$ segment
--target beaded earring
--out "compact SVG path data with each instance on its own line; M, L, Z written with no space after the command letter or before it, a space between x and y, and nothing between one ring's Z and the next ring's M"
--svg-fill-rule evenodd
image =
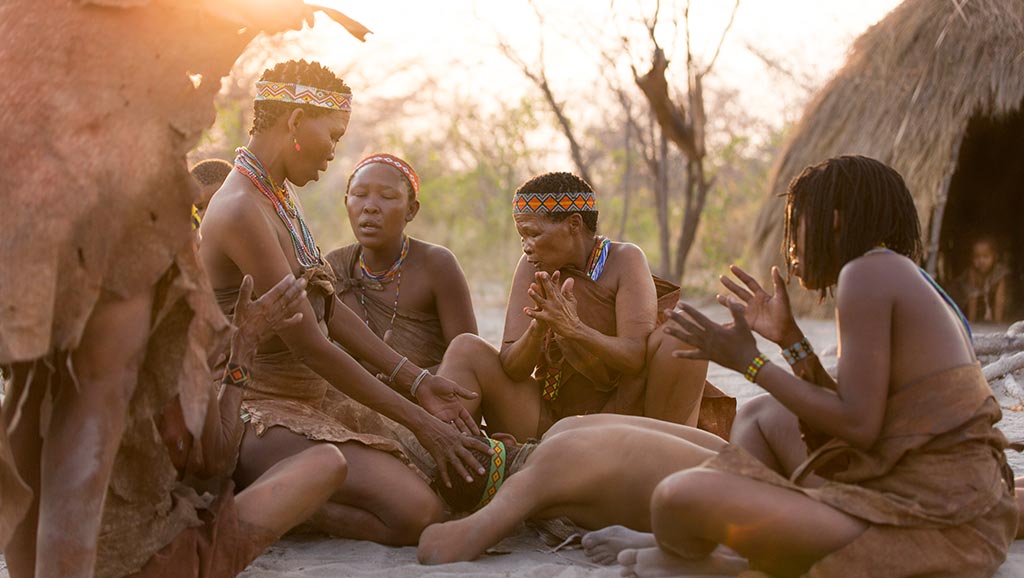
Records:
M294 147L296 152L300 152L301 151L301 147L297 141L297 139L293 138Z

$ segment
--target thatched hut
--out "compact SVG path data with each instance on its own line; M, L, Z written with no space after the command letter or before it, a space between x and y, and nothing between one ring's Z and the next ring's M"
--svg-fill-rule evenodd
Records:
M763 275L774 264L780 264L784 202L779 197L803 167L840 154L860 154L880 159L897 169L904 177L917 202L926 249L923 266L947 283L968 264L971 239L983 233L994 234L1002 243L1015 274L1018 303L1024 298L1024 137L1024 0L907 0L856 40L845 64L809 104L776 162L769 196L758 218L751 251L753 268ZM796 300L802 313L822 313L826 308L805 294Z

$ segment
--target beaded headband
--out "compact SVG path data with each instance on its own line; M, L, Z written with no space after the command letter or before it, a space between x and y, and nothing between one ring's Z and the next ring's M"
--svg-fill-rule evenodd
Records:
M333 92L299 84L270 81L257 81L256 86L257 90L256 101L273 101L300 104L307 104L328 109L342 111L351 111L352 95L349 93Z
M418 198L420 183L419 177L409 163L398 157L387 153L375 153L366 157L357 164L353 170L353 175L362 168L368 165L378 163L389 165L399 170L409 183L414 194L414 198Z
M505 480L507 458L505 445L501 442L492 438L487 438L494 453L491 457L491 461L487 475L486 485L480 501L472 510L475 511L487 505L493 498Z
M566 192L562 193L523 193L515 195L513 201L513 214L528 213L544 213L590 211L596 211L596 200L594 192Z

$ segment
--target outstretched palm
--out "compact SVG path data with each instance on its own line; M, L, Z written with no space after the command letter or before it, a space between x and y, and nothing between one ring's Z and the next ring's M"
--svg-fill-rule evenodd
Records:
M735 265L730 267L731 271L747 288L741 286L728 277L723 275L720 279L723 284L743 306L745 320L751 329L771 341L782 346L791 345L784 342L799 334L799 329L794 319L784 281L778 267L772 268L774 294L767 293L754 278ZM723 304L732 297L719 297Z

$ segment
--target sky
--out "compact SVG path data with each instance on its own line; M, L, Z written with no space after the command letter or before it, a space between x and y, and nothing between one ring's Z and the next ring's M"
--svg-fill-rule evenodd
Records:
M625 84L631 81L630 63L643 73L650 62L650 42L641 19L654 13L655 0L505 0L389 1L319 0L362 22L374 32L361 44L340 27L319 17L314 28L287 34L285 44L293 53L279 56L315 58L345 75L359 98L413 93L428 77L434 80L430 90L499 101L517 99L535 90L514 64L497 49L503 41L528 65L535 68L541 63L541 44L544 48L543 62L554 92L571 104L583 103L610 66L601 58L602 50L616 52L616 64L611 74ZM794 120L810 93L840 67L853 39L899 4L899 0L742 0L711 73L706 76L705 87L736 90L744 109L773 126ZM691 0L691 43L696 62L706 65L711 59L733 7L733 0ZM685 83L685 33L671 21L681 19L685 0L664 0L656 36L670 56L670 81ZM791 75L766 66L759 54L780 63ZM630 39L629 55L623 51L621 38Z

